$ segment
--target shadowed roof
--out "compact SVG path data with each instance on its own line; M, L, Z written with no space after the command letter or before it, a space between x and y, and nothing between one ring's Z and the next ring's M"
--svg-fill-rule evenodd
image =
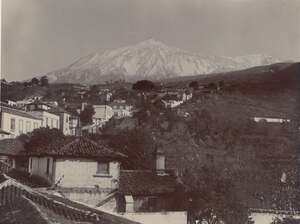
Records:
M30 114L22 110L17 109L9 107L8 107L1 105L1 112L7 113L9 114L13 114L19 116L28 118L37 120L41 120L41 119Z
M161 176L157 175L155 171L147 170L121 170L120 174L119 193L126 195L148 195L146 196L161 194L173 193L176 189L177 183L175 178L171 176Z
M97 157L119 159L127 157L124 154L114 151L104 146L89 139L83 137L71 138L67 138L59 139L44 147L40 147L32 150L33 151L28 152L28 155L37 156L46 156L67 157L71 157L92 158L97 159Z

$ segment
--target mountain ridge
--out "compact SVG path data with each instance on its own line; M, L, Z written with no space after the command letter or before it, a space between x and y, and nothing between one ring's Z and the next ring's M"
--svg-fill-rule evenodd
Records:
M207 74L218 72L231 71L249 68L255 66L271 64L280 62L280 60L264 55L250 55L235 57L213 56L204 56L198 53L192 53L175 47L171 47L159 41L153 39L149 39L135 44L111 50L107 50L100 54L96 52L90 54L82 57L65 67L45 74L51 82L82 83L89 84L96 83L100 83L117 80L134 81L142 79L156 80L162 80L174 77Z

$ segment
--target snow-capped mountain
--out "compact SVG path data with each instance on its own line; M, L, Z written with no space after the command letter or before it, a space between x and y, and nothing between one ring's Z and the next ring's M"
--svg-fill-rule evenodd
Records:
M82 57L67 67L46 74L49 80L53 82L85 83L90 84L100 83L107 81L123 79L129 81L134 81L142 79L159 80L172 77L196 75L227 71L238 70L255 66L270 64L275 63L279 61L269 56L261 55L253 55L237 57L229 57L203 56L199 54L188 52L174 47L170 47L161 42L151 39L138 43L138 44L104 52L103 54L95 53Z

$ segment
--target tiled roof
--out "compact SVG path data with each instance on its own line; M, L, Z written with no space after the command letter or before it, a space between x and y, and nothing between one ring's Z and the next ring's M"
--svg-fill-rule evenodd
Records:
M8 204L1 206L0 207L0 223L4 224L21 224L19 223L28 224L37 223L42 224L46 224L48 223L43 216L36 207L24 198L19 198L21 199L17 200L13 203Z
M30 114L24 111L8 107L1 105L1 111L6 113L13 114L15 115L24 117L37 120L41 120L41 119Z
M2 139L4 140L0 140L0 155L17 155L21 152L24 151L24 146L22 142L20 140L16 139Z
M28 153L29 155L44 156L69 157L94 158L100 157L105 158L111 158L118 159L125 158L125 155L114 151L89 139L82 137L67 137L54 141L50 144L42 148L33 149L32 151Z
M119 193L126 195L152 195L172 193L174 192L177 185L176 179L172 176L161 176L157 175L155 171L145 170L121 170L120 174Z

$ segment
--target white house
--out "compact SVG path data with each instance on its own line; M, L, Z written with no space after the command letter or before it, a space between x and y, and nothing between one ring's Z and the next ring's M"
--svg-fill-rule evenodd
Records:
M114 117L119 118L129 117L132 116L132 105L127 104L125 100L114 100L110 105L112 108Z
M265 117L255 117L253 118L255 122L260 122L275 123L287 123L291 121L290 119L277 118Z
M161 100L165 108L174 108L182 104L184 101L176 95L170 95L168 94L163 97L162 98Z
M300 212L298 211L286 211L282 210L266 209L250 209L250 213L249 217L253 222L255 224L271 224L275 222L273 221L279 220L277 219L282 220L285 218L292 217L295 219L300 220Z
M25 134L33 131L34 129L39 128L42 126L42 119L29 113L25 111L9 107L10 106L2 104L1 103L0 118L0 129L5 132L10 133L9 137L16 137L22 134Z
M56 194L63 193L63 196L69 199L85 203L94 206L105 199L107 195L116 190L119 186L120 166L120 160L126 156L120 153L115 152L91 140L81 137L66 137L66 138L43 148L39 148L30 152L28 169L31 174L39 176L48 181L50 185L59 190Z
M95 114L93 116L93 123L95 124L99 124L103 123L104 120L105 122L112 118L113 114L113 112L112 107L111 107L107 105L93 105L94 111L95 109Z
M102 189L114 189L118 187L120 171L120 161L125 155L113 151L86 138L80 137L74 139L69 137L54 143L44 148L38 148L29 153L29 165L28 169L31 174L39 176L43 178L53 185L64 188L95 188L95 186Z
M59 129L62 131L64 135L71 135L70 124L70 117L71 117L70 113L65 110L64 109L59 107L54 107L56 108L52 108L49 110L47 111L53 114L55 114L59 116L60 126L59 124Z
M58 115L41 110L35 110L37 111L33 111L27 112L36 117L37 117L42 120L41 127L45 127L54 128L60 129L60 117Z

